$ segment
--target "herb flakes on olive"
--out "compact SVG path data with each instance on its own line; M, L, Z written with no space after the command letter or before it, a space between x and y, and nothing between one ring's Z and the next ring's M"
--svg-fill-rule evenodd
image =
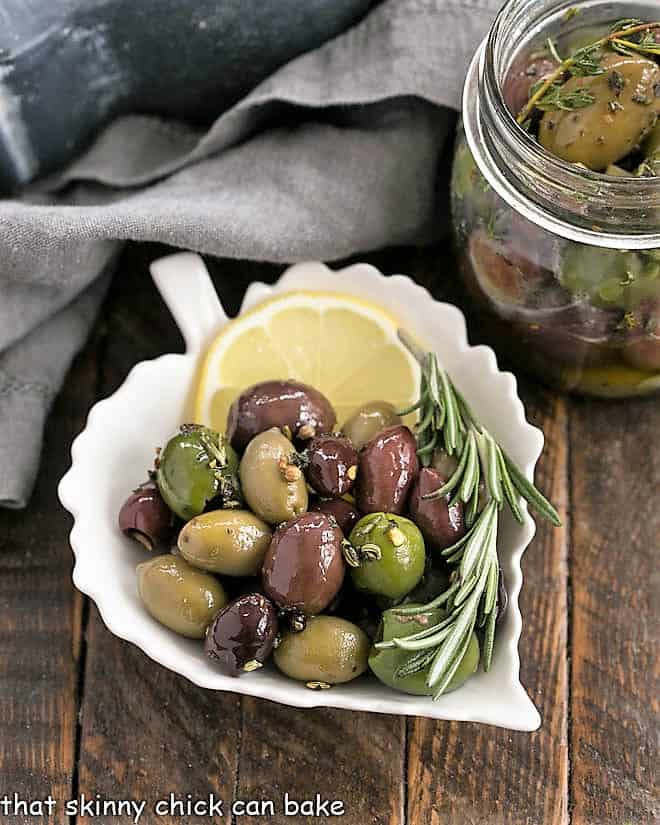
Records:
M186 521L203 512L210 502L217 500L222 507L240 507L242 500L238 476L238 457L226 438L214 431L199 425L189 424L181 426L179 433L169 440L157 459L156 478L162 497L173 512Z
M229 675L235 676L258 669L268 657L273 649L278 630L277 613L272 603L260 593L250 593L242 596L232 601L219 611L208 628L205 641L205 653L212 659Z
M227 602L224 590L218 580L209 574L194 568L183 558L168 553L147 561L137 566L138 589L141 599L149 613L159 622L180 635L191 638L203 638L207 628L214 616Z
M360 558L360 564L351 568L350 573L353 584L359 590L398 602L414 588L424 575L426 555L423 536L417 526L407 518L391 513L373 513L362 518L351 532L350 543Z
M304 478L294 463L295 451L290 441L276 428L272 428L256 435L248 444L240 463L239 472L244 497L250 509L260 518L270 524L277 525L296 517L307 510L308 502L308 494ZM297 471L293 477L287 478L287 467L293 467Z
M327 685L346 683L356 678L367 670L370 641L366 634L356 625L342 618L326 615L309 618L304 630L298 633L285 632L279 645L275 650L273 656L276 665L280 671L291 678L308 683L309 688L322 689Z
M260 572L263 559L270 543L272 532L268 524L247 510L218 510L204 513L192 519L180 531L178 539L178 549L182 556L194 566L208 571L234 577L256 576Z

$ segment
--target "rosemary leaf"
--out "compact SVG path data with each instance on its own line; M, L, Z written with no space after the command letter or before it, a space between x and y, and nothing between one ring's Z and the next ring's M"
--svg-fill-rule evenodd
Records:
M484 634L484 639L482 649L482 655L484 670L489 671L492 661L492 655L494 643L497 615L497 607L488 614Z
M522 472L506 453L503 452L504 461L512 481L514 485L519 492L536 511L556 526L561 526L561 520L558 513L554 507L527 479Z
M402 679L421 671L425 669L431 662L436 654L435 649L431 649L418 652L413 655L395 670L394 675L394 679Z

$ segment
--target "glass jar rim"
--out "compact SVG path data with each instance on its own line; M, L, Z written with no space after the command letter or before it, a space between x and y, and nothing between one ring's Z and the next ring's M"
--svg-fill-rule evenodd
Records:
M529 220L551 232L567 239L596 246L624 249L644 249L660 247L660 177L616 177L577 166L552 155L519 126L506 104L497 70L499 40L506 35L509 18L521 0L508 0L497 16L490 31L477 50L469 68L463 92L463 122L467 141L476 163L486 180L503 200ZM640 210L640 203L648 205L648 222L643 221L639 231L630 232L627 213ZM546 17L555 17L565 11L564 6L574 7L574 3L559 3ZM527 177L524 170L534 170Z

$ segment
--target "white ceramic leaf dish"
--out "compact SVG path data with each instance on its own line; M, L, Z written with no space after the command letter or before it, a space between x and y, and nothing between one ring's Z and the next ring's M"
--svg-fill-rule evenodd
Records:
M480 671L458 690L435 700L395 693L370 676L324 691L314 691L279 674L272 665L236 679L225 675L204 655L202 643L183 639L155 621L144 609L138 597L135 570L145 553L119 533L116 516L128 492L142 482L153 462L154 448L164 443L177 429L199 358L211 336L229 322L201 258L191 253L179 253L153 262L153 278L181 330L186 344L186 354L172 354L136 364L116 393L96 404L90 412L85 428L72 445L72 466L59 485L60 500L75 519L70 539L75 558L73 583L95 602L108 629L117 636L138 646L153 660L204 688L239 693L305 708L320 706L486 723L527 732L538 728L541 717L519 681L518 644L522 626L518 598L522 582L520 560L536 529L526 510L524 525L518 525L506 512L502 518L498 545L509 597L508 609L498 629L491 670L487 673ZM544 443L542 432L528 423L513 375L499 370L493 350L484 346L469 346L463 314L454 306L434 300L427 291L402 274L386 277L370 265L356 264L334 272L322 263L301 263L288 268L273 286L255 282L246 291L241 313L275 294L304 289L352 294L373 301L388 310L426 347L433 350L485 424L531 479Z

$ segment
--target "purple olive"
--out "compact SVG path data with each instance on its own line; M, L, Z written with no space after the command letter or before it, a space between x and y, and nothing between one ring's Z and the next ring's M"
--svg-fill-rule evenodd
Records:
M147 550L151 551L160 546L166 545L173 538L174 528L174 515L166 505L155 482L147 481L134 491L123 504L119 514L119 527L126 536L140 542Z
M344 536L348 537L352 529L360 518L360 515L356 508L347 501L340 498L334 498L330 499L318 499L312 503L309 510L323 513L335 519Z
M532 60L528 55L514 63L505 81L503 91L506 103L511 113L516 117L528 100L530 89L546 76L556 69L557 65L556 61L547 56L541 56Z
M228 675L237 676L244 672L256 669L267 659L273 648L278 628L277 613L272 603L260 593L251 593L235 599L218 612L207 630L205 642L205 651L208 656L216 661Z
M336 523L322 512L307 512L286 523L276 530L264 560L262 574L264 591L280 608L312 615L320 613L331 603L343 583L345 568L342 552L343 533Z
M440 498L426 500L422 497L440 488L448 479L433 468L422 468L412 488L409 501L409 510L411 518L419 528L428 544L437 550L441 550L452 545L465 534L465 528L463 506L460 501L449 506L450 493Z
M254 436L271 428L288 429L293 437L300 442L305 442L320 433L331 431L336 422L336 415L328 399L313 387L296 381L271 380L256 384L245 390L232 404L228 413L227 434L233 448L241 452Z
M396 425L382 431L364 446L359 456L357 487L357 506L359 511L363 513L385 512L400 515L405 512L408 495L419 469L416 441L411 431L403 425Z
M307 479L312 488L322 496L339 497L347 493L352 489L357 475L358 463L358 456L357 452L348 438L338 435L327 434L314 437L307 448L308 464L306 474Z

